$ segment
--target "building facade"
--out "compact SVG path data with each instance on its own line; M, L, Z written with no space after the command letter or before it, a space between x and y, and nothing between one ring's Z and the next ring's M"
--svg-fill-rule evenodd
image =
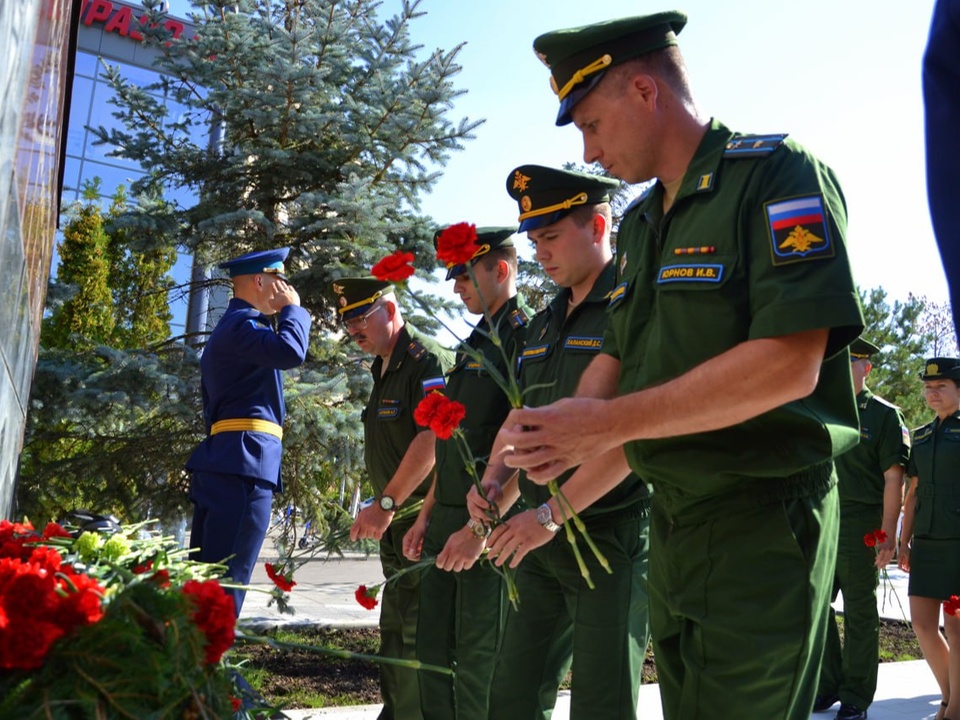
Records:
M0 485L0 515L7 517L12 512L18 460L23 439L30 389L38 350L41 321L57 223L63 132L71 73L74 31L81 8L69 0L21 0L0 3L0 32L7 60L0 66L0 274Z

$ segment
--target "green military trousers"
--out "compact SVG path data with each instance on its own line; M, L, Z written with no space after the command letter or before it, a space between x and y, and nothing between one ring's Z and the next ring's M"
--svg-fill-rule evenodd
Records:
M835 479L813 497L759 503L743 492L735 503L709 502L702 513L669 518L654 495L651 526L649 591L651 628L665 720L772 718L779 720L809 720L817 686L835 564L839 518Z
M883 506L858 503L842 503L840 511L840 532L832 599L836 599L839 591L843 593L844 641L842 652L835 612L831 607L818 695L839 695L841 702L853 704L863 711L872 703L877 685L879 654L879 616L876 593L880 572L875 566L876 550L864 544L864 536L880 529Z
M591 591L581 575L563 528L551 542L526 556L518 568L516 577L519 594L519 610L509 609L491 691L490 720L545 720L551 717L560 684L572 665L571 720L618 720L635 717L643 661L649 638L646 589L648 524L646 507L639 504L631 508L587 521L590 536L608 560L613 571L608 575L599 565L581 537L578 542L596 587Z
M417 657L421 662L454 668L455 678L432 672L419 672L423 720L487 720L489 691L507 603L505 587L500 575L484 560L467 571L454 573L434 569L424 574L420 587L420 602L417 641ZM434 506L423 546L424 557L438 555L450 534L464 527L470 517L465 507L438 504Z
M416 642L421 573L416 571L405 574L395 581L384 585L380 594L381 610L379 625L381 638L380 656L416 660ZM392 665L380 664L381 693L384 706L378 720L422 720L417 670ZM402 538L411 527L412 521L391 524L380 541L380 557L385 577L389 578L404 567L412 564L402 556Z

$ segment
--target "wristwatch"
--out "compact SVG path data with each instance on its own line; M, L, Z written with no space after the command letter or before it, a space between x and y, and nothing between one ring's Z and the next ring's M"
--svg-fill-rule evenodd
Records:
M379 507L383 510L387 512L392 512L395 510L396 504L395 500L390 496L386 495L382 495L378 501Z
M554 522L552 512L548 504L544 503L536 509L536 519L539 524L552 533L556 533L560 529L560 525Z

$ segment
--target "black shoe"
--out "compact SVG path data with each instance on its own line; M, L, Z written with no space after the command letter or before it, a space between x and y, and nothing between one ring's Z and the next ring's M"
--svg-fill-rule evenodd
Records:
M833 694L829 695L817 695L813 707L813 712L824 712L838 702L840 698L837 694Z
M867 720L867 710L861 710L855 705L848 703L842 703L836 716L835 720Z

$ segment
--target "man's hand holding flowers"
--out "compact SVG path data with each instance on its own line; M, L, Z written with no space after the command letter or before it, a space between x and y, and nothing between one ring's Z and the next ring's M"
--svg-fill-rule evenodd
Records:
M436 559L436 565L439 569L452 572L458 572L471 569L481 556L485 545L486 539L484 535L478 535L468 526L464 526L449 537L444 547Z
M375 502L369 506L360 510L351 528L350 535L351 542L360 539L373 539L379 541L390 524L395 512L382 509L378 503Z
M535 510L527 510L514 516L494 529L488 541L489 554L498 567L509 561L509 567L516 568L522 560L529 552L550 542L556 535L538 522ZM553 517L559 519L561 516L558 510L553 510ZM554 498L549 504L556 503Z

